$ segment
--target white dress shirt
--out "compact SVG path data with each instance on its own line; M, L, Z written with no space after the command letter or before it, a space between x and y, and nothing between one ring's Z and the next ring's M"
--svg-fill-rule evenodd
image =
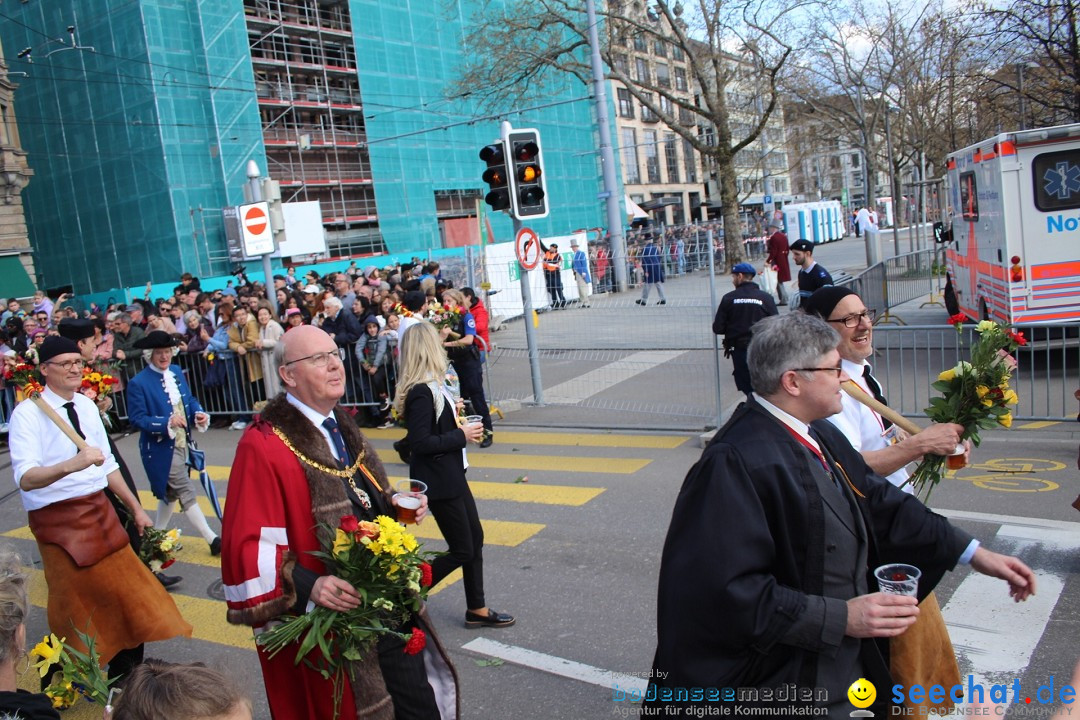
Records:
M891 442L880 415L845 392L842 395L842 408L841 412L826 419L840 430L855 449L860 452L881 450L890 446ZM841 363L844 370L851 379L870 396L874 396L863 375L864 367L870 367L869 362L855 363L842 358ZM889 482L909 493L914 493L910 483L904 484L910 475L905 465L886 477Z
M102 466L92 465L82 470L65 476L46 487L28 491L20 490L22 502L27 511L39 509L56 502L89 495L106 487L108 474L118 469L119 465L111 453L108 437L95 403L77 391L72 398L80 425L88 445L99 448L106 458ZM18 488L23 475L32 468L53 466L68 460L78 453L76 446L33 402L27 400L18 404L12 414L9 431L9 443L15 483ZM53 410L67 423L66 401L47 387L41 395Z
M339 457L336 447L332 440L328 430L323 426L323 422L328 419L336 420L332 412L326 416L302 402L290 393L286 392L286 400L300 411L316 428L323 436L333 456L340 462L345 463L347 459Z

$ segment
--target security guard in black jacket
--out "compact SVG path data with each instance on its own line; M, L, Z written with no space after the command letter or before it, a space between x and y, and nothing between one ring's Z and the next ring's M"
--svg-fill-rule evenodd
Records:
M747 360L747 350L752 334L752 326L765 317L779 314L773 296L761 290L753 280L756 274L755 268L750 263L742 262L732 267L732 281L736 289L724 295L721 301L712 326L715 334L724 336L723 344L726 357L731 357L734 368L733 374L737 389L749 396L752 390Z

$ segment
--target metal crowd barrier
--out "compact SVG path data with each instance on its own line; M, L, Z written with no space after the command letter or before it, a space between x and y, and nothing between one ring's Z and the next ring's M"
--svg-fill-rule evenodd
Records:
M881 381L890 406L907 416L924 417L931 398L941 394L931 387L940 373L969 358L969 348L977 333L973 326L965 326L959 334L952 325L938 326L876 326L874 332L875 355L871 359L876 377ZM1058 421L1076 419L1077 405L1072 393L1078 387L1074 369L1080 365L1080 323L1060 325L1017 326L1032 342L1015 353L1018 363L1010 383L1019 396L1019 402L1012 413L1015 420Z
M902 319L891 314L891 310L901 304L930 294L933 290L933 271L935 264L934 249L928 249L895 256L873 265L854 277L836 284L849 287L859 294L868 308L876 311L879 324L895 323L904 324Z
M189 385L205 411L212 416L248 416L257 411L272 393L281 388L264 377L253 380L244 356L228 358L216 357L213 363L221 365L212 370L210 361L201 353L180 353L173 362L180 366ZM354 354L356 343L339 349L345 366L346 390L342 404L369 413L371 417L381 416L388 400L392 402L397 373L394 361L385 367L384 371L371 375L362 370ZM120 392L114 396L115 413L122 419L127 419L127 410L124 393ZM272 378L277 379L276 368L272 368ZM125 377L132 376L125 367Z

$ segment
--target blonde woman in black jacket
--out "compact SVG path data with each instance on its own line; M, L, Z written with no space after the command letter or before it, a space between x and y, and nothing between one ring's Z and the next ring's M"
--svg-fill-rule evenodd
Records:
M474 498L466 480L467 456L465 448L469 441L478 442L483 438L483 425L479 423L458 424L458 405L446 387L445 378L449 362L438 330L430 323L420 322L409 328L402 339L401 367L395 402L398 414L404 418L407 428L406 443L410 451L410 477L427 483L429 507L449 547L449 552L433 561L433 583L437 583L458 567L462 568L466 603L465 626L470 627L505 627L514 624L514 617L487 608L484 591L482 554L483 533Z

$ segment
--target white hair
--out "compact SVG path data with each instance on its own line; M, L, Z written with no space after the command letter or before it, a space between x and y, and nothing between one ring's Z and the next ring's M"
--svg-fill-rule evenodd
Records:
M340 299L336 297L328 297L323 302L324 308L334 308L341 309L343 305Z

